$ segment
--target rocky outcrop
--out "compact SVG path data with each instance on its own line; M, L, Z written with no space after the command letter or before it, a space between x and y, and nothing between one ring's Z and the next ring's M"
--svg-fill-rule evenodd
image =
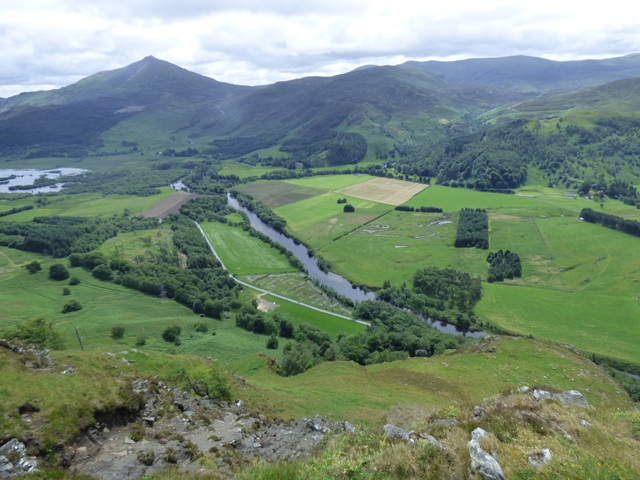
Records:
M483 480L504 480L504 475L502 469L496 459L480 447L480 440L488 436L487 432L481 428L477 427L471 434L471 440L467 443L471 458L471 469L479 474Z
M206 453L215 464L217 472L222 476L232 477L232 469L243 463L249 464L257 459L267 461L290 461L306 457L313 453L327 435L340 432L355 433L355 427L347 422L330 422L319 416L290 421L267 420L264 416L251 414L240 400L230 403L192 397L182 390L169 387L161 382L138 381L133 382L133 390L145 395L145 406L135 417L111 424L108 419L102 419L95 427L84 434L70 452L73 459L72 470L101 480L132 479L159 472L171 464L187 474L197 474L200 468L194 460Z
M430 434L417 432L416 430L407 431L401 428L391 424L386 424L384 427L384 431L388 438L396 438L401 439L409 443L415 443L421 440L426 442L439 448L443 448L443 444Z
M0 479L12 479L24 474L37 471L37 461L33 459L28 458L27 454L27 450L24 444L14 438L0 447Z
M534 398L538 401L546 400L549 399L558 401L565 405L576 405L585 408L590 408L589 404L583 394L576 390L571 390L560 393L552 393L548 391L534 388L533 393ZM525 386L516 390L520 393L527 393L530 391L530 387Z

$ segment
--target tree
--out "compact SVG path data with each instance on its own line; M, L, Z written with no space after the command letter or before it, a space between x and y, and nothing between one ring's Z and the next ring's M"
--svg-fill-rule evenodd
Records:
M69 295L71 294L71 290L67 287L64 287L63 290L63 295Z
M57 263L50 266L49 273L49 278L56 280L64 280L69 277L69 273L64 265L60 263Z
M162 336L163 339L168 342L176 342L179 340L179 336L181 332L181 327L177 325L173 325L166 328L163 333Z
M82 305L76 300L71 300L65 304L62 310L63 314L81 310L82 309Z
M351 213L355 212L355 208L353 205L349 204L345 204L343 211L346 213Z
M111 331L111 335L113 339L119 339L123 338L125 330L125 326L121 324L117 324L112 327Z
M209 317L216 319L220 319L223 311L224 311L224 305L221 301L217 300L206 300L204 303L204 314Z
M266 348L269 349L274 349L274 350L278 348L278 340L274 332L269 338L266 343Z
M279 324L279 335L284 338L293 338L294 334L294 328L293 324L289 321L285 320L281 320Z
M26 265L25 267L31 274L35 274L36 273L42 269L41 264L37 260L33 260L33 261Z
M105 264L100 264L94 267L91 273L94 277L100 280L108 281L113 279L113 272L109 266Z

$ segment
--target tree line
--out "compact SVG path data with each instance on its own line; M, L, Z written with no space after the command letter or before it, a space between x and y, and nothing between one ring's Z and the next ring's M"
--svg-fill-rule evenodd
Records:
M606 227L632 235L640 237L640 222L597 211L590 208L584 208L580 213L579 217L583 220L592 223L599 224Z

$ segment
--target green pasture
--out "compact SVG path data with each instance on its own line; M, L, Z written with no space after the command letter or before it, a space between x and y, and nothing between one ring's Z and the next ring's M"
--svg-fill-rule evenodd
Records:
M301 324L307 324L318 328L322 331L331 335L335 340L339 334L351 335L365 330L366 326L352 321L337 317L321 312L269 295L264 295L262 298L267 301L275 303L279 306L270 313L275 314L297 326Z
M238 186L237 189L241 192L249 194L255 199L267 205L271 208L274 208L291 203L296 202L325 193L326 190L312 187L302 186L282 181L260 181Z
M0 265L12 260L12 267L5 267L0 279L0 329L41 315L65 335L67 349L76 350L81 348L76 336L76 326L81 336L85 349L118 351L136 348L142 351L152 351L166 353L186 353L212 357L224 362L236 361L257 352L261 352L280 359L281 350L266 350L267 337L247 332L237 327L232 318L226 318L221 321L202 317L172 300L152 297L110 282L98 281L82 268L68 268L70 274L82 280L79 285L70 286L67 281L55 281L48 278L48 266L60 260L47 260L38 255L3 248L0 252ZM165 328L175 324L181 326L181 345L177 346L164 341L161 336ZM42 271L31 275L22 266L33 259L39 259L43 267ZM76 312L61 314L62 307L70 300L78 300L83 308ZM125 337L120 340L111 339L111 328L118 324L125 325ZM194 325L199 322L205 322L209 329L207 333L196 332ZM135 346L138 335L144 336L147 342L144 346ZM71 295L62 295L65 287L71 290Z
M285 169L282 167L274 167L254 166L238 162L226 160L227 161L222 161L222 167L218 175L235 175L241 178L245 178L254 176L259 177L267 173Z
M134 215L154 205L161 200L172 194L173 190L169 187L164 187L159 194L144 197L125 195L103 195L99 193L92 193L72 195L63 195L48 197L49 204L47 205L4 217L0 217L0 221L27 222L38 216L69 216L92 217L109 217L123 212L127 209ZM8 210L17 206L25 205L25 199L2 203L2 208Z
M249 235L249 233L240 228L217 222L205 222L201 226L209 238L216 251L229 271L238 275L288 272L297 271L289 262L287 258L276 249L256 238Z
M474 310L480 317L515 333L572 344L583 351L592 352L635 364L640 364L640 352L638 348L640 340L640 304L636 298L628 295L609 295L584 291L570 292L540 288L517 287L501 284L483 284L483 298Z
M443 208L446 215L392 211L375 219L350 217L357 224L335 230L343 216L329 216L328 194L280 207L275 211L287 220L289 229L331 263L333 270L354 282L372 287L381 287L385 279L396 285L410 282L416 270L430 266L455 268L485 279L488 267L486 257L489 252L509 249L519 254L523 264L523 277L495 285L485 284L486 296L475 309L480 318L512 331L552 339L557 337L582 349L640 364L640 352L634 346L640 338L625 332L631 328L639 332L640 304L635 298L639 295L640 267L634 256L640 245L639 239L610 229L580 221L577 216L583 207L601 208L597 203L584 199L567 197L563 191L538 187L527 187L516 196L434 186L421 192L407 204L414 206L433 206ZM453 248L458 213L461 208L485 208L489 211L490 231L490 250ZM631 218L640 214L637 209L614 200L607 200L602 208L606 212ZM574 329L582 318L588 318L603 340L599 343L597 334ZM335 235L348 230L348 235Z
M134 262L140 259L147 259L152 260L159 254L161 250L170 251L172 247L173 232L168 228L159 228L161 229L136 231L132 232L121 233L105 242L96 250L102 253L108 258L116 256Z
M322 231L326 232L328 237L332 239L349 232L361 224L365 223L390 210L389 206L367 200L347 196L334 193L327 193L276 208L274 212L287 220L287 229L303 241L308 241L314 244L323 240ZM347 198L347 202L355 207L355 213L344 213L344 204L337 204L339 198ZM318 223L322 224L321 229L314 228Z
M284 181L287 183L314 188L322 188L330 190L337 190L341 189L376 178L372 176L363 174L349 174L347 175L327 175L308 177L296 179L291 179Z
M491 354L471 350L467 353L446 354L431 358L417 358L362 367L352 362L329 362L323 363L296 377L280 377L269 370L264 361L255 357L233 364L232 370L247 379L252 386L243 392L247 400L288 419L314 415L320 411L324 417L378 426L388 423L389 415L396 415L405 422L426 421L432 415L441 418L448 418L447 412L478 404L484 399L525 385L562 390L576 389L584 393L590 403L596 407L625 407L625 398L618 393L618 387L601 369L568 349L529 339L504 337L494 341Z

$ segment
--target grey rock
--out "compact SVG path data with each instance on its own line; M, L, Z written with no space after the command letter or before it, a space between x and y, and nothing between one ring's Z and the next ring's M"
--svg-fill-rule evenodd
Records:
M422 434L422 438L426 440L429 444L433 445L439 448L443 448L443 444L430 434Z
M0 478L3 479L8 478L15 474L15 469L13 464L9 461L7 457L3 456L0 456Z
M386 424L384 427L384 431L386 435L390 438L399 438L409 442L410 437L409 436L409 432L401 428L391 424Z
M553 397L562 403L566 405L576 405L588 409L589 405L585 397L579 391L575 390L569 390L571 391L566 391L559 394L553 395Z
M479 474L483 480L504 480L504 474L497 460L491 455L482 449L479 442L481 438L486 438L488 434L486 431L480 428L476 428L472 433L471 440L467 443L471 458L471 469Z
M479 406L475 406L473 410L473 413L474 417L480 417L485 413L485 409L483 407Z
M537 401L539 401L552 398L552 394L548 391L535 389L533 393L534 397Z
M12 452L17 453L20 457L24 457L27 453L25 445L17 440L15 437L0 447L0 455L6 455Z
M519 388L518 387L517 392L522 394L527 393L531 390L530 387L526 386L523 386Z
M458 421L454 418L455 419L439 419L433 420L433 422L431 423L449 426L456 426L458 425Z
M552 451L546 447L545 449L532 452L528 454L528 458L529 462L533 468L537 468L541 467L550 463L552 459Z
M343 422L343 427L346 432L352 434L356 434L356 427L349 422L348 421L344 421L346 422Z
M585 427L591 427L592 425L591 423L583 419L581 419L580 422L581 425Z

